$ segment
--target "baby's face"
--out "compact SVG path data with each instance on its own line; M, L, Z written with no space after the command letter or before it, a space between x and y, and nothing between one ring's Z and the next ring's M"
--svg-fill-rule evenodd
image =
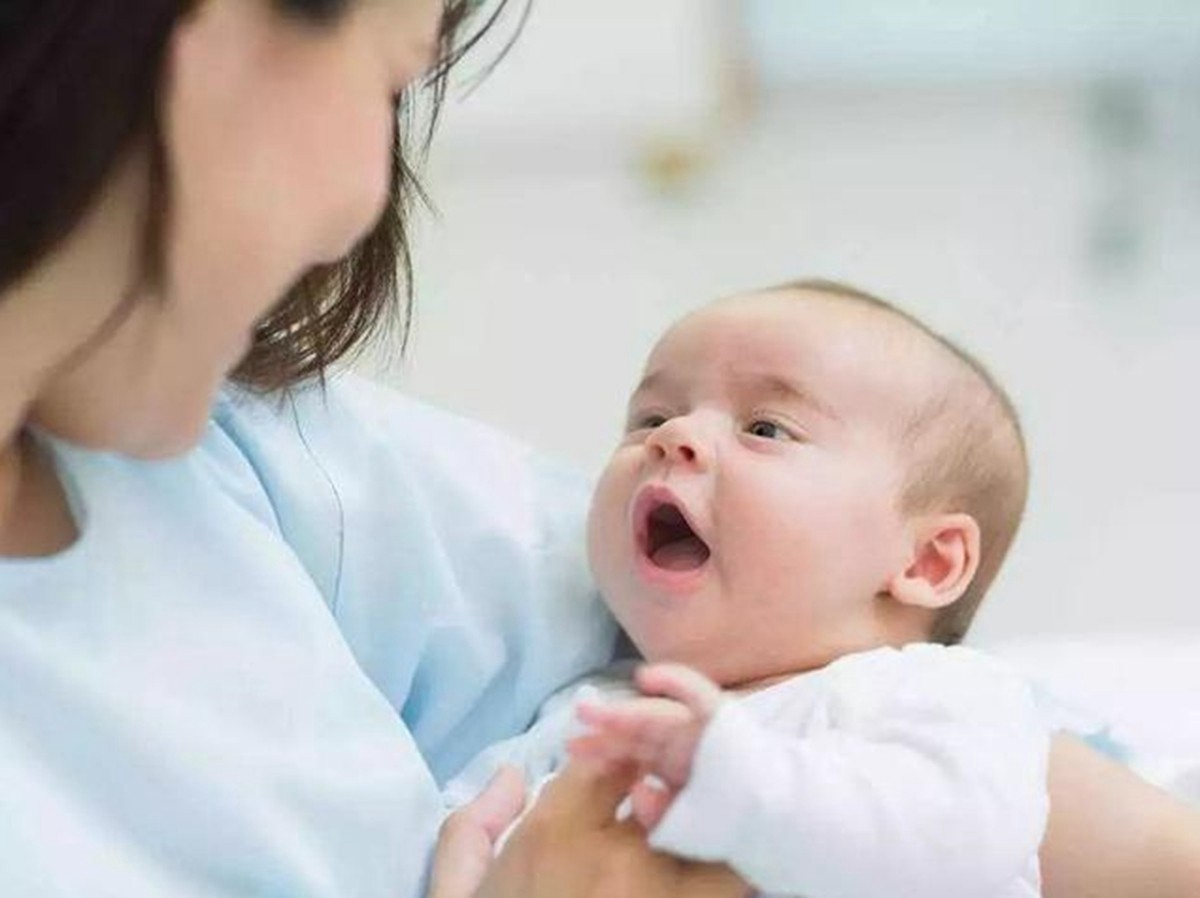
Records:
M869 313L832 302L771 292L723 301L693 314L672 328L651 353L642 382L630 400L627 431L598 484L589 521L589 552L596 581L618 619L647 659L688 662L728 686L823 665L844 652L880 643L881 591L906 560L906 523L897 506L904 473L896 432L905 393L917 373L897 361L901 355Z

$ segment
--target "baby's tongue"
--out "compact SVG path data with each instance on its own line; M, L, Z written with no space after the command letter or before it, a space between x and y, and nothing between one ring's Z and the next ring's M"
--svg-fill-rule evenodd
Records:
M668 543L660 547L653 553L652 560L658 567L674 571L681 571L692 570L699 567L707 560L709 553L707 546L695 535Z

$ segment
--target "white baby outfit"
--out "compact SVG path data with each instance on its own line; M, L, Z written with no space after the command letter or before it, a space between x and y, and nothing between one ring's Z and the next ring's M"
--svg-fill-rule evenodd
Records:
M1049 812L1046 788L1049 736L1025 681L995 660L967 648L917 644L862 652L725 703L704 732L689 782L649 837L652 846L684 857L727 863L763 894L815 898L1026 898L1041 895L1037 854ZM582 689L603 696L633 694L626 666L576 685L548 702L530 732L488 749L448 786L447 799L455 805L471 798L501 763L515 764L537 785L565 762L565 740L577 731L573 707Z

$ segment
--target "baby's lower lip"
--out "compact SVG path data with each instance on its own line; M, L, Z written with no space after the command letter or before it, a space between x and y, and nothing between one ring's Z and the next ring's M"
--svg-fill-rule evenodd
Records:
M638 575L642 581L659 591L681 597L694 592L708 575L711 561L707 560L697 567L681 570L673 570L659 566L643 552L638 552L636 566Z

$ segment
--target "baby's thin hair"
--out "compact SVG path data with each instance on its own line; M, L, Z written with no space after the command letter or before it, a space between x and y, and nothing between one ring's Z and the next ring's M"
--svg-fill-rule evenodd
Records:
M1028 455L1018 413L1011 399L981 361L910 313L885 300L850 285L823 279L802 279L769 288L766 292L797 291L852 303L879 312L906 326L950 364L947 376L903 417L900 428L901 443L910 458L909 474L901 498L902 510L913 514L937 510L965 512L975 519L981 531L981 557L975 577L963 596L936 615L930 636L933 641L949 645L961 642L1011 546L1024 513L1029 483Z

